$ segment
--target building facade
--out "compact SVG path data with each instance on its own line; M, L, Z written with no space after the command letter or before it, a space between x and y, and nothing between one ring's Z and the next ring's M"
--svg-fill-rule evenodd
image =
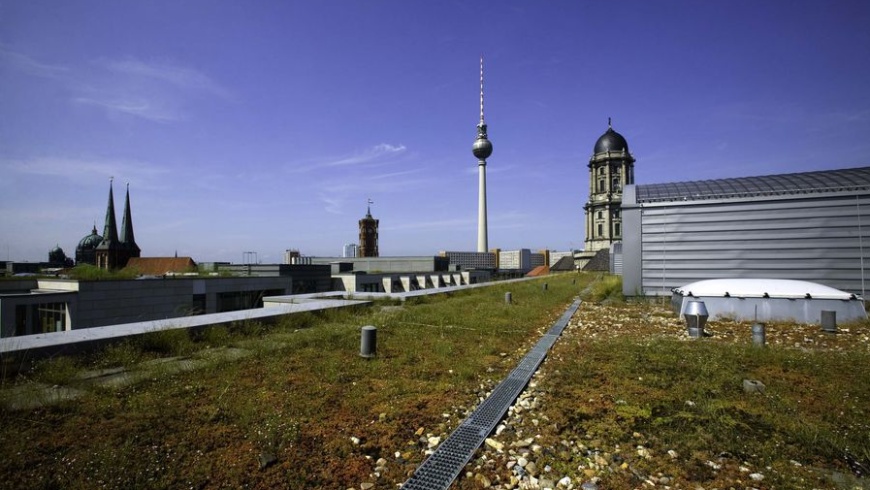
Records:
M0 286L0 337L27 335L171 318L206 313L214 313L262 307L262 297L291 294L293 287L293 278L286 276L273 277L228 277L87 281L55 279L33 279L3 282Z
M341 258L353 258L358 256L358 245L354 243L344 244L342 251Z
M448 258L451 269L456 268L460 270L475 269L493 270L497 269L497 254L494 252L470 252L448 251L440 251L439 256Z
M791 279L814 282L863 296L866 290L865 271L870 262L870 167L702 181L627 186L622 205L626 233L622 245L623 290L626 295L671 295L671 289L701 280L734 278Z

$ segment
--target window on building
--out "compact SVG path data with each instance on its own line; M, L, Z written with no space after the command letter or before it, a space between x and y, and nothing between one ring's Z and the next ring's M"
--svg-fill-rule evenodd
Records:
M614 234L616 237L620 237L621 235L621 228L620 223L615 223L614 226Z
M42 333L65 331L66 319L66 303L45 303L36 305L34 307L38 323L38 327Z
M597 226L597 234L599 237L603 236L603 224L599 223Z
M603 219L603 213L602 211L598 211L597 216L598 219Z

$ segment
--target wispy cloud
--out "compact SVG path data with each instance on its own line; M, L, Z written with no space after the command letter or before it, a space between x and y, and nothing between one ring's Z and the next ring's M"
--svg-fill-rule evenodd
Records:
M325 205L325 211L331 214L342 214L342 208L344 203L344 199L338 198L334 196L325 194L320 194L319 198Z
M13 159L5 160L0 160L0 168L6 175L32 175L65 179L78 183L92 184L95 180L106 179L116 177L125 182L134 183L138 186L155 188L159 186L160 178L169 172L169 169L145 162L115 159L89 159L55 158L49 157L18 160Z
M357 202L368 196L413 192L417 189L432 184L431 180L424 177L422 169L415 168L393 172L375 173L366 172L320 182L318 186L320 201L325 204L324 211L333 214L343 214L345 202Z
M56 80L69 94L69 100L76 104L88 105L105 110L107 114L132 116L152 122L165 123L189 118L185 111L190 101L202 96L233 100L233 93L204 73L193 68L169 62L148 62L132 58L117 60L100 59L72 68L44 63L26 54L14 51L0 44L0 66L8 66L19 72L38 77Z
M310 160L286 166L287 171L294 173L300 173L326 169L336 167L361 166L372 167L396 163L400 157L406 154L407 148L401 144L395 145L387 143L381 143L370 147L350 154L331 158L324 158L317 160Z
M136 59L127 59L122 61L103 61L102 64L111 72L141 79L151 79L167 83L179 88L205 92L224 98L231 98L230 92L205 74L191 68L160 62L147 63Z
M67 76L70 71L67 67L57 65L53 65L40 62L31 57L24 54L10 50L4 45L0 44L0 63L14 68L30 75L46 78L59 78Z
M350 156L331 161L324 162L319 166L324 167L330 167L354 165L363 165L390 159L406 151L405 145L393 145L385 143L381 143L360 153Z
M119 99L112 99L110 95L105 94L107 98L100 100L96 98L86 97L77 97L73 99L74 103L97 106L105 109L112 113L121 113L134 116L156 122L164 123L184 119L181 115L170 110L164 107L158 107L157 101L141 97L129 100Z

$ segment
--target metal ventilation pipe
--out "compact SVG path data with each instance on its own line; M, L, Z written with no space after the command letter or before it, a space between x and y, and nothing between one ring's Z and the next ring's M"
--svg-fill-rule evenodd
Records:
M369 358L375 357L376 353L377 333L376 327L372 326L364 326L361 330L361 342L360 357Z
M686 320L689 336L693 338L699 338L704 336L704 326L709 316L705 305L703 301L688 301L684 316Z
M765 325L761 323L756 323L751 326L753 344L757 346L764 346L766 341L765 329Z
M822 330L826 333L837 333L838 329L836 321L836 311L822 310L821 313L821 322Z

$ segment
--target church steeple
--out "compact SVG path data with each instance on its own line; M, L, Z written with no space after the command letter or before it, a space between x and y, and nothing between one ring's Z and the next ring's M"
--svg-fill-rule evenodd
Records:
M118 233L114 206L113 185L113 179L111 179L109 197L106 214L103 237L95 252L96 264L100 269L111 270L123 268L131 257L140 257L140 250L134 241L131 212L129 202L129 187L127 191L127 195L120 239Z
M118 243L118 233L116 223L116 218L114 206L113 189L113 177L110 181L110 189L106 214L103 233L103 242L101 243L101 247L104 245L111 246Z
M122 221L120 236L120 241L128 251L131 257L138 257L140 252L138 245L135 242L130 203L129 188L129 183L127 185L124 214Z

